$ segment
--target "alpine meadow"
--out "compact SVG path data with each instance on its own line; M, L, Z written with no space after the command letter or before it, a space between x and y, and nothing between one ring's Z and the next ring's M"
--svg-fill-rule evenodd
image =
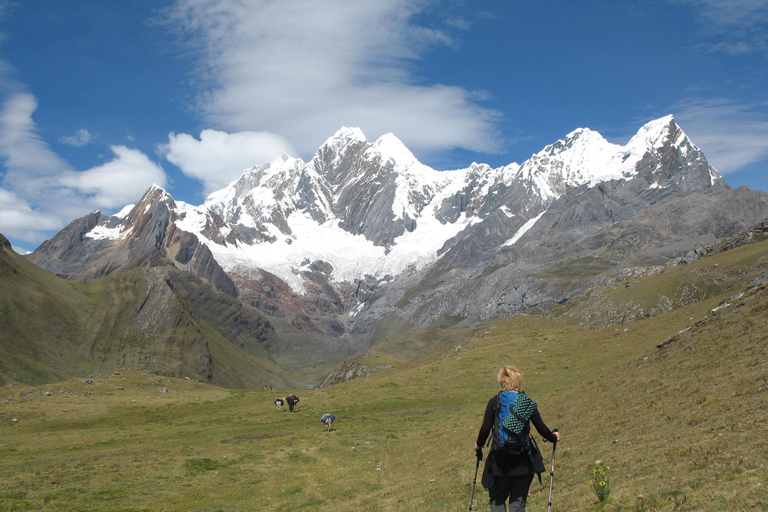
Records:
M768 511L768 49L768 0L465 1L461 0L80 0L70 2L0 0L0 512L747 512Z
M0 238L1 315L0 376L6 395L0 405L0 505L8 510L167 511L325 510L342 511L459 510L488 503L476 479L474 446L487 400L498 392L496 373L501 365L513 365L525 372L524 390L539 403L542 417L562 434L554 473L534 482L529 498L529 509L631 511L759 510L765 508L766 352L768 194L743 187L731 189L670 115L645 124L625 146L613 144L589 129L578 129L523 162L495 169L478 163L464 170L438 171L423 165L392 134L369 143L358 129L342 128L319 148L310 162L285 157L253 168L198 206L187 205L156 185L114 216L95 211L74 221L27 256L18 255L5 237ZM277 410L275 399L298 394L296 410ZM320 420L326 413L336 417L330 428ZM546 462L551 445L539 442Z
M254 510L382 511L465 510L471 493L475 460L472 450L485 401L498 391L494 375L501 360L525 370L524 390L541 403L542 415L563 433L554 470L553 510L649 511L653 510L706 511L763 510L768 502L765 484L768 384L765 368L768 256L765 224L761 225L689 264L669 267L641 276L625 276L590 287L567 302L539 315L522 314L459 330L439 348L429 344L441 330L405 333L391 346L420 345L427 352L408 361L391 351L372 349L362 361L385 361L389 367L365 377L323 388L296 390L301 399L294 413L276 411L272 399L288 390L235 390L123 368L32 386L19 382L6 386L0 411L0 506L4 510L152 511L161 510L237 511ZM51 314L74 303L87 303L99 294L91 284L70 282L44 273L4 246L2 253L3 296L25 297L13 303L4 302L4 319L48 307ZM599 503L589 484L597 460L609 470L611 495ZM541 485L534 479L528 506L535 511L547 507L549 477L544 473ZM68 347L64 331L93 320L75 316L45 351ZM338 418L329 433L318 420L327 411ZM548 469L551 445L540 443ZM3 348L3 374L8 373L9 353ZM42 328L53 332L63 317Z

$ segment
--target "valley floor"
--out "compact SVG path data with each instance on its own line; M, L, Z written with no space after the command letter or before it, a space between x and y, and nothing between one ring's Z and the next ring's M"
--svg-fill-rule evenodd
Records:
M525 372L524 390L538 402L546 423L561 430L553 489L553 511L714 511L765 510L768 505L765 440L768 436L768 376L766 372L768 289L764 283L736 295L731 292L635 322L592 329L568 326L564 317L515 317L497 322L414 361L351 382L321 389L295 391L301 399L295 412L276 412L274 391L233 391L193 382L121 370L50 385L4 387L0 409L0 510L161 511L356 511L467 510L475 467L473 447L487 400L497 392L496 374L501 364L514 364ZM588 482L598 459L609 468L610 497L599 504ZM528 510L546 509L549 477L533 483ZM475 496L475 509L484 510L487 495L478 483ZM319 419L326 411L338 418L329 433ZM547 461L552 445L541 444Z

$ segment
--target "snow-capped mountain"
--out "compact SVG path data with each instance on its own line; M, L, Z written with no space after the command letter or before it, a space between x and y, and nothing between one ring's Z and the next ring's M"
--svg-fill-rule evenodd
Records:
M267 316L286 340L275 350L290 351L300 342L325 349L307 351L307 362L358 354L370 346L383 319L390 335L413 327L426 328L438 322L466 323L566 300L608 270L690 256L697 247L731 235L768 216L768 194L744 189L732 190L670 116L648 122L626 145L612 144L590 129L578 129L521 163L497 168L475 163L465 169L439 171L424 165L391 133L370 143L358 128L342 128L320 147L309 162L287 156L246 170L240 178L196 206L174 200L166 191L153 186L137 204L112 217L96 212L73 223L29 256L40 266L71 279L94 280L114 272L143 265L169 265L194 274ZM559 277L574 261L579 270L567 279Z
M569 189L614 180L630 180L644 171L639 162L655 160L648 186L667 188L658 153L668 147L676 148L677 158L706 160L669 116L646 124L625 147L609 143L597 132L580 128L522 163L494 169L478 163L461 170L438 171L420 163L395 135L387 134L370 144L359 129L344 127L322 145L310 162L286 157L246 170L239 180L210 195L200 207L177 203L177 228L195 235L205 244L225 271L231 272L238 267L261 268L278 276L300 294L305 291L301 270L316 260L327 261L333 268L331 275L335 281L351 282L370 276L378 279L424 268L435 262L444 243L497 210L503 212L518 228L503 245L512 245L552 203ZM707 165L704 174L709 187L723 182L719 173ZM99 227L87 237L103 236Z

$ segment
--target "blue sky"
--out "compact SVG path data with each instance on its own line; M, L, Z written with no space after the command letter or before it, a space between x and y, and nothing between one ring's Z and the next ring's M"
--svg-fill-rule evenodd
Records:
M76 1L0 1L0 230L18 250L33 249L74 219L97 209L110 214L137 200L152 183L160 184L178 200L200 205L208 193L236 179L247 167L269 161L283 153L309 160L317 148L342 126L360 126L370 141L392 131L424 162L437 169L464 168L475 160L495 167L522 161L580 126L597 130L610 141L623 144L647 121L671 114L731 186L768 190L768 0L593 0L567 1L489 0L481 2L454 0L280 0Z

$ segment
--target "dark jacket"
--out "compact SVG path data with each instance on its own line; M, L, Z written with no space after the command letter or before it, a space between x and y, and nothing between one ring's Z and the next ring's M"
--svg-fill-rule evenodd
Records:
M487 489L492 482L494 476L515 476L526 475L534 473L533 465L530 453L524 453L517 455L501 456L495 452L493 445L487 454L482 483ZM498 406L498 394L489 400L484 415L483 422L477 437L477 446L483 447L492 431ZM544 423L538 410L536 408L531 416L530 421L543 439L554 443L557 438Z

